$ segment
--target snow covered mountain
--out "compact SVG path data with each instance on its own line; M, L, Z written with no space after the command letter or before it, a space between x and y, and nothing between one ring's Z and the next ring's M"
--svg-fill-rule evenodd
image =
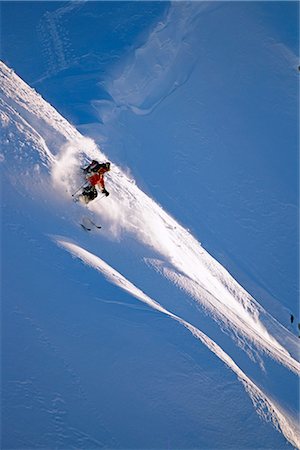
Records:
M96 201L87 208L72 202L71 194L82 184L79 166L92 158L103 160L108 158L92 140L85 138L36 92L1 62L1 166L3 181L2 205L3 287L3 448L57 447L74 448L286 448L286 440L291 446L300 447L300 438L297 420L298 411L297 388L300 369L298 339L238 283L230 274L192 235L153 199L143 192L129 174L112 161L112 171L106 179L110 197ZM87 216L102 224L102 231L83 232L80 221Z

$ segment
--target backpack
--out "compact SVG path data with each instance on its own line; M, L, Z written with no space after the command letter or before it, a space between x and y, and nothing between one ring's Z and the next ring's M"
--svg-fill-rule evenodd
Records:
M84 173L95 173L104 165L102 164L101 164L97 161L96 160L92 160L92 162L85 168L83 170Z

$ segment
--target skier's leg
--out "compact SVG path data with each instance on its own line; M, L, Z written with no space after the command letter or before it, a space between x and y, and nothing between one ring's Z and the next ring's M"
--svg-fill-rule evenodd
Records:
M86 204L93 200L97 197L98 194L96 188L93 186L88 186L88 187L84 189L80 197L81 197L81 201L83 200Z
M98 194L97 190L94 185L93 188L90 193L90 197L92 201L93 200L98 196Z

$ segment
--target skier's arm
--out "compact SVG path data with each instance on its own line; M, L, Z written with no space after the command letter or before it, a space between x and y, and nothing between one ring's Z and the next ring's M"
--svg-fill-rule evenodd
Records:
M109 193L105 188L104 178L102 175L99 180L98 184L101 188L101 192L107 196L109 195Z
M102 176L101 174L98 182L98 184L101 188L101 190L105 189L105 186L103 174Z

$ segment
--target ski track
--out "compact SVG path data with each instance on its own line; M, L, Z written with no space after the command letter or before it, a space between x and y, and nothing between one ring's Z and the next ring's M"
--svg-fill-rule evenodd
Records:
M232 331L232 337L259 351L263 352L295 373L300 374L298 339L273 318L201 245L192 235L154 201L138 188L134 181L119 167L113 164L113 168L107 179L108 190L112 193L109 199L109 207L104 211L96 202L89 207L91 213L99 217L111 236L119 239L124 234L129 234L156 252L162 260L149 260L150 264L163 276L170 280L209 312L211 316L225 328ZM17 133L23 133L25 141L35 143L29 150L33 153L27 159L27 176L34 173L37 163L41 162L46 169L39 175L45 179L45 185L52 181L52 196L55 200L61 192L60 201L70 204L70 195L82 182L78 173L78 161L83 162L92 158L103 160L108 158L92 140L85 138L49 104L4 64L0 62L1 94L1 121L4 130L8 131L7 139L2 142L1 164L5 164L9 158L22 159L22 147L16 146L14 155L10 154L10 146ZM89 253L77 245L64 240L57 239L57 243L90 265L103 273L108 279L160 312L169 316L184 326L226 364L231 368L244 385L260 415L271 420L293 445L300 445L296 427L292 419L262 392L218 345L199 330L181 318L168 311L145 294L99 258ZM9 170L7 163L6 167L8 175L12 180L16 167Z
M266 420L272 422L275 427L280 430L289 442L298 447L300 446L300 437L298 431L298 425L286 413L284 414L278 406L244 373L227 353L222 350L222 348L200 330L188 322L164 308L156 301L152 299L113 268L106 263L100 258L74 243L68 241L58 237L53 237L58 245L67 250L74 256L81 260L104 275L107 280L121 288L152 308L178 322L191 332L195 338L199 340L213 353L236 374L237 378L241 381L250 397L259 415Z

